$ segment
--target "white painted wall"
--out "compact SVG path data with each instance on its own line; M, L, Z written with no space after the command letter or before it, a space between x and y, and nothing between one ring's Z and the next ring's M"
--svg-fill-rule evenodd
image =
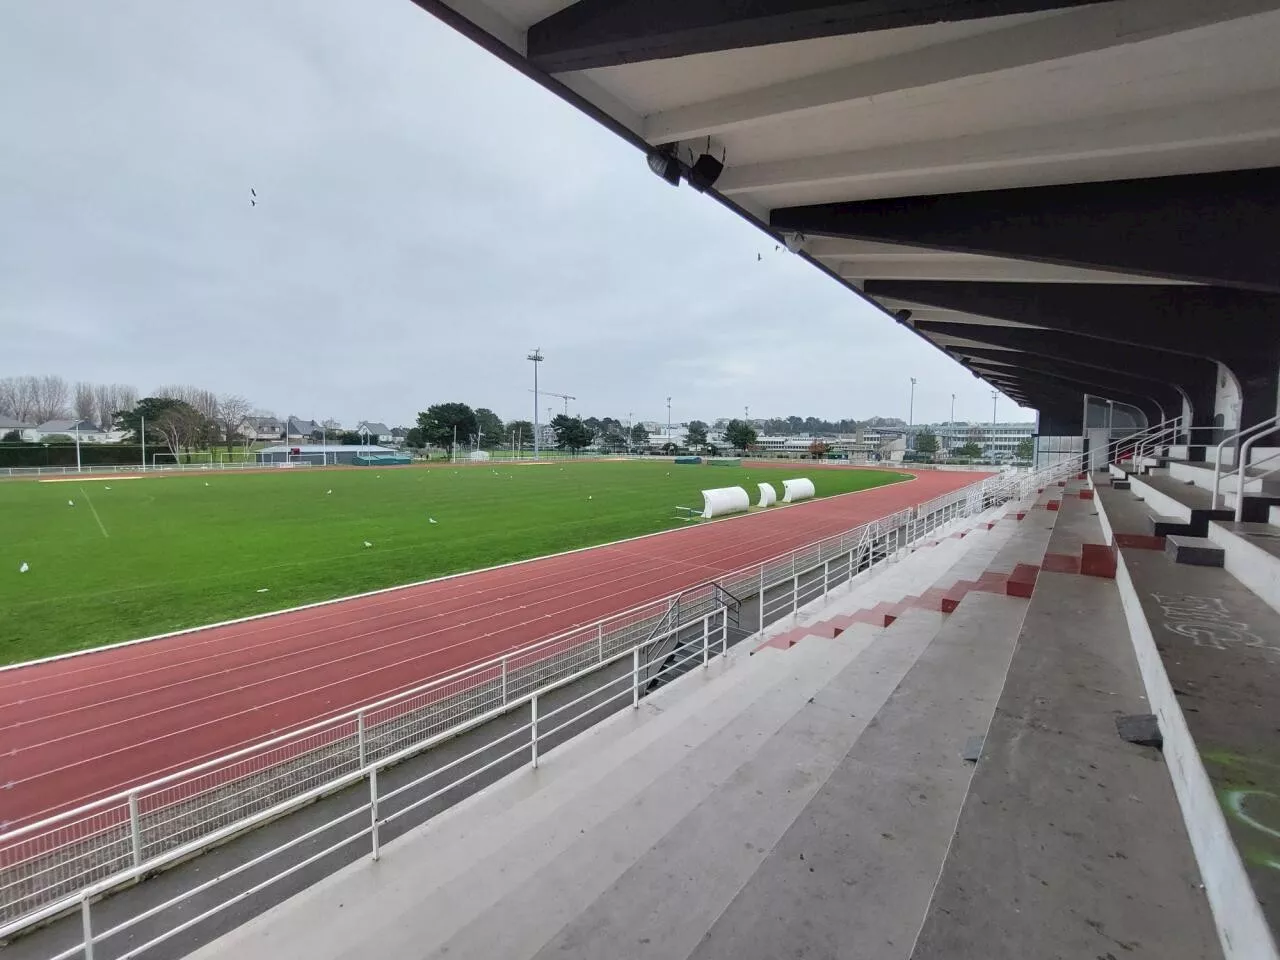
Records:
M1221 418L1218 422L1222 428L1232 432L1240 427L1241 393L1239 385L1233 373L1225 365L1218 363L1218 372L1214 411L1215 418Z

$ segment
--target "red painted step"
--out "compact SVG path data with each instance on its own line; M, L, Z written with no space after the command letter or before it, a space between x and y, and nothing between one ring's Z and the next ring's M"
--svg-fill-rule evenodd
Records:
M1006 585L1006 595L1026 598L1030 598L1034 589L1039 570L1038 566L1030 564L1017 564L1014 570L1010 575Z
M1114 546L1099 544L1083 544L1081 550L1081 564L1080 571L1083 575L1112 579L1116 578L1117 566L1117 550Z

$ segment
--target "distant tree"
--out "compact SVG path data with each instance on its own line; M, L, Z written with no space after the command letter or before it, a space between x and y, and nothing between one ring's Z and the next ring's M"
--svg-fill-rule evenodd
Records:
M351 430L346 430L337 434L336 442L341 445L356 446L363 445L363 437L358 433ZM413 430L419 430L420 435L420 429L415 427Z
M120 411L132 409L138 402L137 391L133 386L122 384L98 384L94 386L95 403L99 426L104 431L109 431L113 426L115 414Z
M424 412L420 412L417 419L417 425L421 430L424 439L431 445L444 448L451 448L455 439L455 430L458 443L468 443L477 433L479 429L475 412L465 403L454 402L432 405Z
M915 439L915 451L920 454L927 455L932 455L937 453L938 449L938 441L936 435L926 427L916 434Z
M506 437L506 442L510 443L514 439L517 445L517 449L531 448L533 444L534 432L533 424L526 420L514 420L506 423L505 427Z
M594 441L594 436L591 431L580 418L567 416L562 414L554 417L551 424L556 435L558 447L575 452L588 446Z
M227 451L230 452L239 438L245 419L248 415L252 405L242 396L234 394L227 394L218 399L216 409L217 419Z
M324 443L327 439L327 431L320 429L314 429L308 437L311 442L317 444Z
M405 446L415 449L421 449L428 445L420 427L415 426L409 429L406 434L404 441Z
M158 441L157 425L162 414L181 405L181 401L165 397L145 397L140 400L130 409L116 412L112 421L116 428L127 432L126 443L137 444L141 441L140 430L144 420L149 443Z
M712 457L718 456L720 452L718 446L712 443L706 446L706 453Z
M91 383L80 381L74 385L73 414L80 421L88 420L96 423L96 401L94 387Z
M34 378L36 382L35 391L36 402L33 412L34 419L38 423L66 416L71 388L62 377L53 374Z
M482 447L491 448L504 445L505 429L502 421L490 408L479 408L474 411Z
M148 432L155 432L175 457L182 451L207 445L209 440L213 438L214 424L199 411L187 404L176 400L172 405L161 411L154 423L149 419L147 425Z
M217 395L212 391L190 385L172 384L158 387L154 392L155 396L173 399L181 401L196 411L207 420L216 422L219 412L219 401Z
M952 449L951 455L955 457L966 458L971 459L981 457L982 451L977 443L970 441L959 447Z
M809 447L809 452L813 459L818 460L825 458L830 450L830 445L824 441L820 440L814 440Z
M662 445L662 453L666 455L676 455L679 451L679 447L674 442L668 441Z
M647 447L649 440L649 433L642 423L635 423L630 430L630 439L633 447Z
M0 442L9 443L20 443L24 441L19 430L14 429L7 432L0 440Z
M757 434L754 428L744 421L735 419L729 421L724 432L725 438L733 448L744 452L754 445L757 439Z
M74 437L67 434L59 433L57 434L51 434L43 437L42 442L47 445L73 445L77 442Z
M705 422L698 420L693 420L687 424L686 433L686 442L691 449L700 449L705 446L707 439L708 426Z
M1034 444L1032 438L1028 437L1023 439L1015 446L1014 453L1014 457L1019 460L1031 460L1034 454Z

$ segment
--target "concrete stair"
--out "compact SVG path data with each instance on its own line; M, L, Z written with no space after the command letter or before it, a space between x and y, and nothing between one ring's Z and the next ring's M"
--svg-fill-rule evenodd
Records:
M905 958L929 902L973 768L961 758L965 739L986 731L1027 602L1006 596L972 596L953 614L910 608L887 629L857 623L832 640L809 639L789 650L730 657L682 679L547 755L536 770L520 770L386 848L379 863L358 862L198 951L201 958L536 958L703 958L845 955L874 943L865 956Z
M1260 809L1280 794L1280 758L1275 721L1280 711L1280 531L1265 524L1241 524L1216 518L1206 523L1210 541L1222 551L1224 567L1176 563L1166 544L1130 536L1144 523L1146 506L1129 494L1098 487L1107 525L1122 557L1121 586L1129 628L1147 695L1163 736L1163 751L1227 957L1276 959L1280 915L1280 851L1274 818ZM1154 477L1156 494L1173 491Z
M925 609L952 614L970 593L989 593L1026 598L1031 596L1044 554L1045 534L1018 535L1019 518L1055 513L1065 495L1080 499L1088 488L1077 481L1063 481L1062 485L1039 491L1036 499L998 520L980 521L960 545L934 555L930 565L902 571L895 577L889 577L824 608L824 615L774 634L762 645L785 650L811 635L832 639L855 624L888 626L910 609ZM1082 565L1094 575L1114 576L1114 552L1108 551L1104 559L1069 558L1077 571ZM924 591L910 592L936 572L943 560L954 560Z
M1126 743L1117 736L1116 717L1148 711L1140 671L1127 635L1124 606L1115 579L1051 570L1046 564L1031 600L998 705L924 923L912 951L912 960L1019 960L1044 957L1159 957L1163 960L1196 960L1223 956L1168 775L1157 750ZM1067 497L1048 546L1049 556L1068 556L1105 539L1091 501Z

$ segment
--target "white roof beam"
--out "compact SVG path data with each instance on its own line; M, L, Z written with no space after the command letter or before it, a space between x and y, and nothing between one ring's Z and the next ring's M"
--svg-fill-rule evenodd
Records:
M1275 3L1261 0L1128 0L1117 3L1101 4L972 37L651 114L644 119L644 136L651 144L678 141L734 130L782 117L816 113L846 103L952 83L1150 40L1272 9Z
M1092 118L1080 121L970 135L941 141L925 141L879 148L727 168L715 186L725 195L770 188L831 184L840 186L914 176L923 178L965 171L1021 168L1043 164L1176 152L1205 147L1275 142L1280 153L1280 90L1270 90L1222 100Z
M944 261L929 257L902 257L896 260L882 259L852 259L831 264L832 268L844 279L902 280L906 279L964 281L1117 284L1169 284L1165 280L1029 261L1008 260L986 257L953 255Z

